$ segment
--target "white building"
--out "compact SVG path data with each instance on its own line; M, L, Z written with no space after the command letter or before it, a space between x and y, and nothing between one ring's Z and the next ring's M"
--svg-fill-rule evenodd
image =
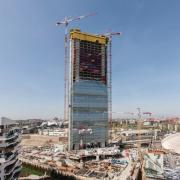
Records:
M17 180L21 170L21 163L18 158L18 157L20 150L20 143L21 139L20 134L20 130L17 125L15 121L5 118L1 118L0 121L0 180Z
M172 152L179 154L180 154L180 133L176 133L174 134L170 134L164 138L161 142L163 148L171 151Z
M48 128L49 129L39 129L38 133L41 135L56 136L63 137L67 137L68 135L68 129L58 129L60 128L56 129L52 129Z

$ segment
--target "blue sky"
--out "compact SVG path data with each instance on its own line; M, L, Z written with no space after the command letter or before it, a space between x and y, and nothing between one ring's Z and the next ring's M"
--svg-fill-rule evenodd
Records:
M115 37L113 40L113 72L112 76L113 84L113 112L135 111L137 107L141 107L145 111L150 111L156 114L180 115L180 53L179 49L180 45L180 0L175 0L171 1L167 0L108 0L39 0L0 0L0 116L6 116L13 119L24 118L50 118L63 115L63 73L63 59L64 55L63 42L63 36L64 30L55 26L56 21L61 19L65 16L74 16L84 14L91 12L98 12L98 15L72 24L71 27L79 27L82 31L86 31L94 33L100 33L104 32L108 29L115 31L123 31L123 37Z

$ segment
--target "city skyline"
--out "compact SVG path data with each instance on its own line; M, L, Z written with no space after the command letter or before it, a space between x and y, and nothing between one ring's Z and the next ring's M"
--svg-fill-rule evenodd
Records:
M13 119L38 118L51 118L57 116L63 117L64 79L64 29L56 28L55 22L62 19L66 16L74 16L84 14L91 12L97 12L96 17L90 17L80 22L74 22L69 28L79 28L83 31L100 34L106 32L109 28L113 31L123 31L123 36L113 38L112 51L112 65L113 69L112 78L112 82L113 112L135 112L137 107L141 107L145 111L149 111L158 115L164 114L175 115L180 115L178 107L180 106L180 77L179 64L180 53L178 50L180 43L180 37L179 35L180 25L178 20L180 15L179 9L180 2L176 0L170 3L168 0L150 1L141 0L131 1L115 1L108 2L91 0L85 3L81 0L77 0L76 4L72 1L31 1L13 0L15 1L6 0L8 1L0 1L0 22L1 26L0 31L0 83L0 116L6 116ZM73 6L69 5L73 3Z

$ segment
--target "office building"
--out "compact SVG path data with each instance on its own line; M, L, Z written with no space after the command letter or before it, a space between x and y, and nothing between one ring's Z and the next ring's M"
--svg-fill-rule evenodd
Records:
M69 99L69 150L76 149L83 149L89 147L105 147L108 141L108 75L107 49L108 45L108 38L104 36L95 35L87 33L82 32L76 29L70 30L70 58Z

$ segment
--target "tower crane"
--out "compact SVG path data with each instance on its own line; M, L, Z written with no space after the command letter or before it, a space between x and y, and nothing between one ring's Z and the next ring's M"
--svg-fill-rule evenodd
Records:
M150 112L143 112L143 114L151 116L153 114Z
M108 32L100 35L103 35L109 38L109 74L108 81L109 97L109 101L108 99L109 105L109 112L110 128L110 138L112 142L112 80L111 76L112 72L112 37L115 36L121 36L122 34L122 32Z
M67 109L67 105L69 101L68 97L69 87L69 81L68 83L69 76L68 71L69 73L68 64L68 27L70 23L74 21L78 21L83 19L87 17L95 15L97 13L92 13L88 14L75 17L70 18L66 17L62 20L58 21L56 24L56 26L65 27L64 44L64 65L65 63L64 68L64 120L67 120L67 117L68 115L66 111Z

